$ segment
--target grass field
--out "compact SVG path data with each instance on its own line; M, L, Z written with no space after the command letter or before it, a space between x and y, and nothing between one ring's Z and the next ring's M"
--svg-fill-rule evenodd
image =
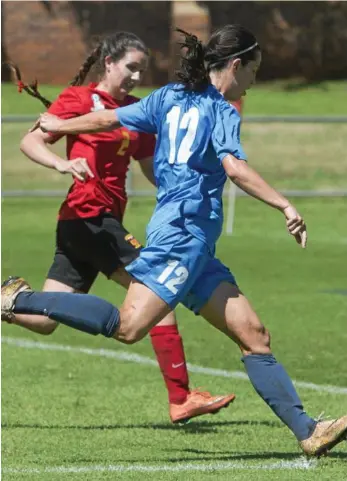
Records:
M341 444L328 458L307 462L302 456L293 436L282 426L254 392L249 382L239 376L243 370L238 349L201 319L179 306L177 311L188 360L192 365L191 385L204 387L215 393L236 392L237 398L233 405L216 416L203 417L183 427L172 426L169 421L165 388L148 339L129 347L98 337L90 337L61 326L53 336L44 338L7 324L2 327L2 463L4 480L76 481L83 480L232 481L346 481L347 443ZM232 237L222 236L218 245L218 255L234 272L238 281L271 332L274 353L298 383L299 392L309 413L317 417L322 411L333 417L347 412L346 331L347 294L346 275L347 225L345 221L347 199L295 199L295 203L306 219L309 233L309 246L304 252L288 237L280 214L249 198L241 198L236 201L235 231ZM270 182L282 189L345 189L347 174L347 125L275 124L244 124L242 133L244 146L250 161ZM53 257L55 220L61 198L4 198L2 205L2 278L17 273L28 278L34 288L40 289ZM340 82L323 84L295 91L295 84L284 89L283 84L257 86L246 98L246 114L347 115L347 107L341 100L346 84ZM71 179L26 161L18 150L19 140L30 124L2 125L2 190L67 189ZM131 198L124 223L141 241L154 205L153 200ZM3 114L36 114L41 110L38 102L24 95L18 97L13 86L5 85L2 89ZM98 278L92 292L118 304L122 301L125 292L103 278ZM133 188L144 189L148 187L133 164ZM56 86L41 90L52 98L60 91ZM63 142L56 148L63 154Z
M347 124L287 124L283 123L271 124L253 124L245 123L242 127L242 141L250 162L268 181L278 188L293 190L298 189L346 189L347 167ZM306 115L347 115L347 105L341 101L346 92L346 82L326 82L308 87L295 89L295 83L287 84L277 82L260 84L250 91L245 102L245 113L256 115L287 114ZM29 161L20 153L18 146L20 139L32 124L24 123L6 123L2 124L2 187L3 191L14 190L66 190L70 182L69 178L38 166ZM41 104L24 93L19 96L13 84L2 84L2 114L36 114L42 111ZM132 189L137 190L151 190L150 186L140 173L138 166L134 162L132 166ZM42 86L42 92L52 99L58 95L62 87L50 86ZM64 141L55 146L57 152L64 156ZM148 93L149 89L141 89L137 92L140 96Z
M254 167L270 182L278 188L293 190L298 189L345 189L347 174L347 124L251 124L245 123L242 127L242 141L250 163ZM31 124L3 124L2 133L2 187L4 191L13 190L55 190L60 189L67 190L70 183L70 178L48 169L43 168L28 160L19 150L18 146L21 138ZM150 185L141 174L137 163L133 162L131 167L132 171L132 189L137 190L152 190ZM55 146L56 150L64 157L64 141Z
M147 339L134 346L126 347L109 340L90 337L62 327L52 337L44 338L5 324L3 334L2 451L4 480L107 479L218 480L345 480L347 444L341 445L331 456L305 468L294 438L278 421L252 390L248 381L215 375L191 373L192 386L203 386L214 392L235 391L238 397L233 406L214 417L205 417L182 428L171 426L168 419L166 394L159 370L147 361L154 356ZM309 228L310 242L307 251L301 251L287 235L280 215L250 199L239 199L234 237L222 236L217 253L234 271L240 284L271 331L274 352L296 380L338 387L347 386L347 373L345 369L347 335L346 326L347 297L338 293L346 290L344 259L347 245L347 225L341 221L345 211L343 200L297 200L298 208L305 214ZM55 214L59 202L54 199L5 199L3 203L3 277L15 273L27 276L35 288L40 288L53 254ZM238 350L220 334L180 306L177 311L189 362L195 365L231 371L242 370ZM322 410L333 417L347 411L347 392L329 392L301 387L299 391L309 412L316 417ZM131 200L126 225L141 239L153 205L152 201ZM123 291L100 277L92 292L118 303L123 299ZM33 344L26 348L6 343L8 338L17 343L24 339L43 343L44 350ZM79 351L79 347L111 350L114 358L91 351L87 354ZM124 353L145 356L127 361L120 360ZM76 349L69 352L61 351L61 346L71 346ZM9 468L25 472L10 472Z
M328 81L306 86L294 81L289 82L276 82L267 82L256 85L248 92L245 101L245 115L252 115L347 115L347 103L342 100L347 94L347 81ZM32 98L24 92L19 96L16 87L12 84L2 84L2 115L28 114L36 114L44 110L43 105L37 100ZM49 99L53 101L66 86L41 85L40 92ZM148 94L152 89L148 88L140 88L133 91L134 95L143 96Z

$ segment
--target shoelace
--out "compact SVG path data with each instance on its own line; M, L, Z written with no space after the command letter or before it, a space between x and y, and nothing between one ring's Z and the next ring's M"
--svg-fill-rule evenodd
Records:
M319 422L322 421L334 421L331 418L331 416L324 416L325 412L326 411L322 411L316 419L315 417L315 421Z

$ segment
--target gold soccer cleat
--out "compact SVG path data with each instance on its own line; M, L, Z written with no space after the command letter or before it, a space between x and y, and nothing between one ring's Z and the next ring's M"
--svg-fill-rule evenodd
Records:
M31 291L31 288L27 282L23 278L10 276L7 280L2 283L1 288L1 320L10 323L12 323L15 317L13 311L15 301L19 293L25 291Z
M347 439L347 415L346 415L338 419L334 420L319 421L316 426L315 430L309 438L300 442L300 445L305 454L309 456L316 456L318 457L325 454L336 445L346 439Z

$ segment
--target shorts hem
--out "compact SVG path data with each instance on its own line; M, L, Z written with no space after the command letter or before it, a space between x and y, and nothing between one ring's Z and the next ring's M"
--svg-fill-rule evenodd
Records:
M49 273L46 277L46 280L51 280L59 282L66 285L67 286L84 293L88 293L90 289L91 288L88 289L84 286L78 285L72 281L70 281L62 276L56 275Z
M141 283L147 287L153 292L170 307L170 309L174 310L175 308L182 300L178 300L174 299L170 302L168 302L167 298L166 300L160 290L158 289L154 285L147 281L141 276L137 276L132 273L131 270L126 269L127 272L137 281Z
M202 308L206 305L211 297L212 297L213 293L219 286L222 282L226 282L235 286L238 288L238 286L234 277L229 275L230 276L221 277L215 285L210 289L209 290L207 294L204 294L201 298L190 304L184 300L182 302L183 305L190 310L196 315L200 315L200 312Z

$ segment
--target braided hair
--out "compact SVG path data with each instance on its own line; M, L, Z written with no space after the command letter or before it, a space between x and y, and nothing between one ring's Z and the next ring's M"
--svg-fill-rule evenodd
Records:
M115 62L121 59L129 49L134 49L143 52L149 56L149 51L143 41L133 33L120 31L112 35L107 36L102 40L98 44L87 57L79 69L78 72L68 85L73 86L82 86L93 65L97 65L102 74L105 69L105 58L109 56ZM41 95L38 89L38 82L36 79L28 85L22 81L21 73L18 67L11 63L7 63L13 73L20 93L24 90L30 95L40 100L46 108L50 107L52 102Z

